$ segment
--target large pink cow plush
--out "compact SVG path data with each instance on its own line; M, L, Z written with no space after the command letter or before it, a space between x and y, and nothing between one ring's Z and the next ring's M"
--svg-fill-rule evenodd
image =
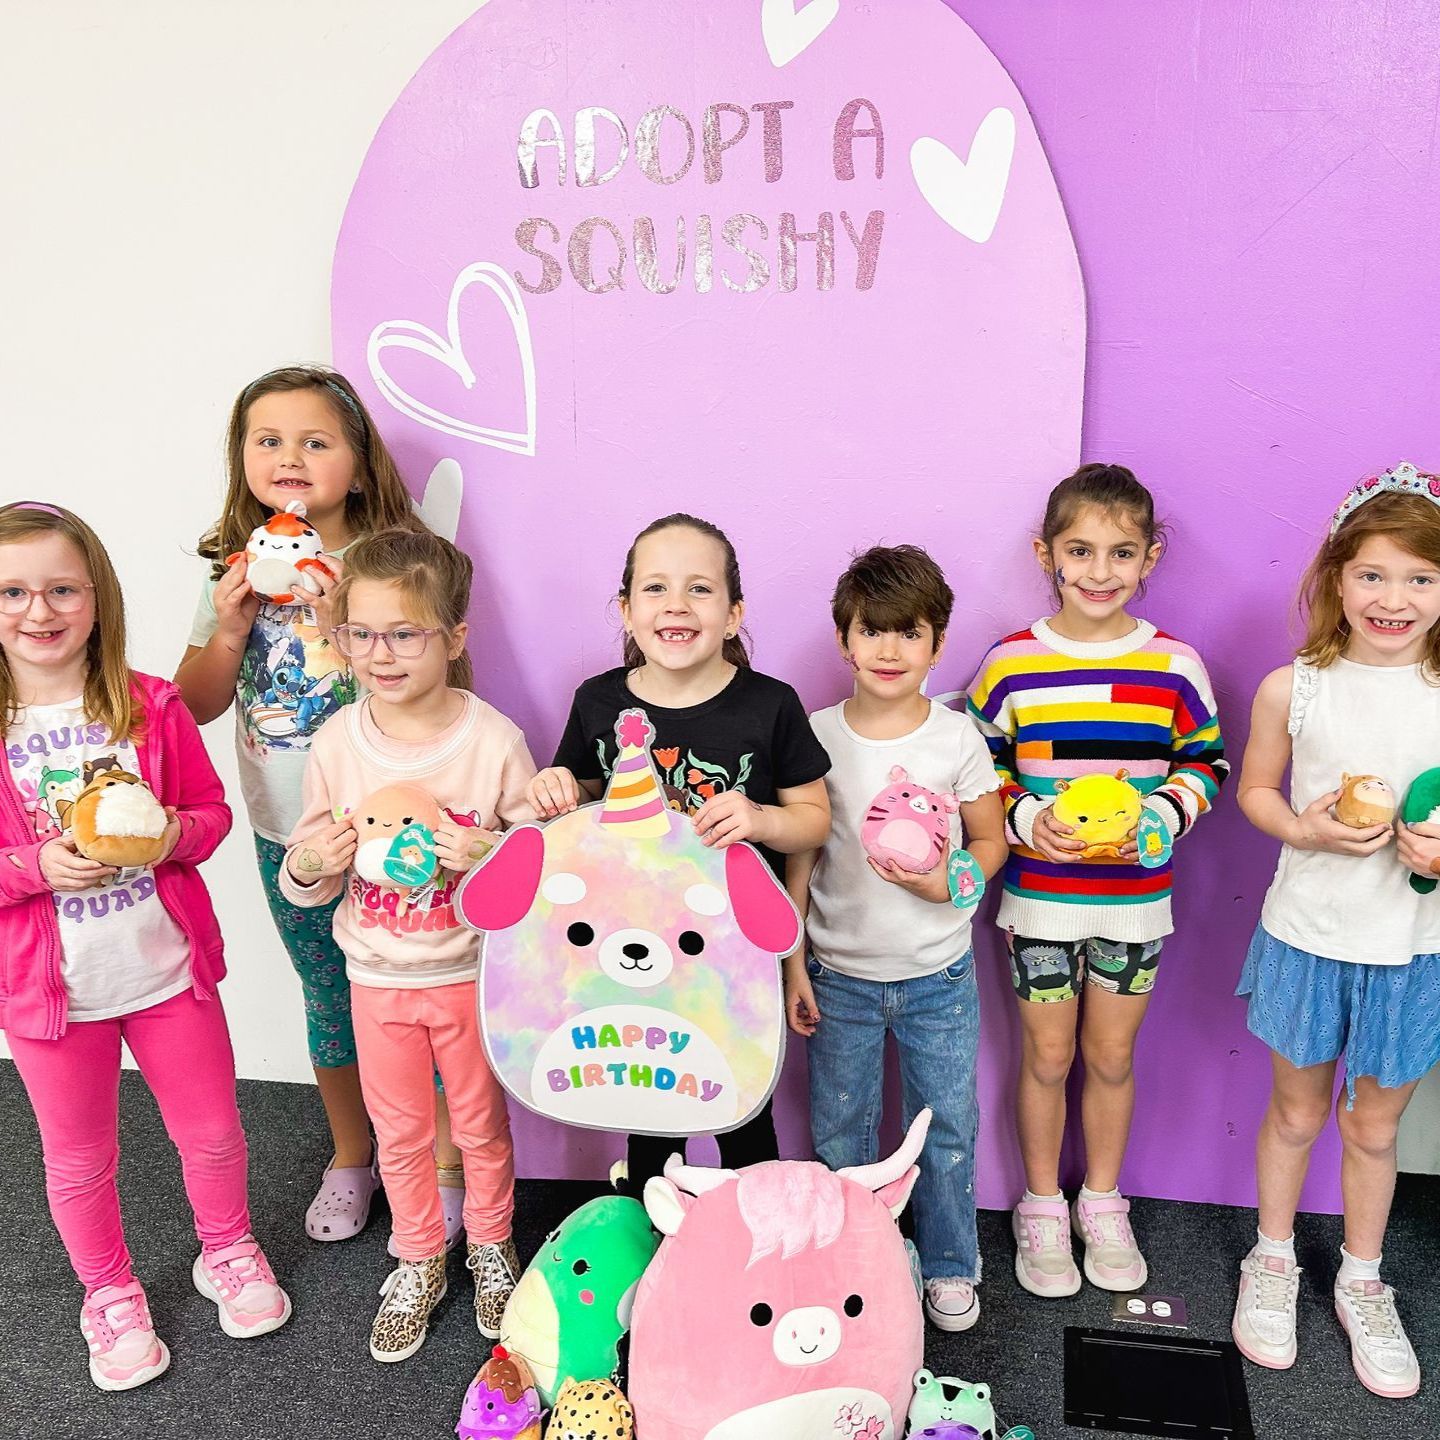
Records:
M639 1435L651 1440L896 1440L902 1434L915 1372L923 1362L923 1318L908 1255L895 1222L919 1174L915 1164L931 1117L923 1111L895 1155L877 1164L833 1172L817 1162L771 1161L736 1172L683 1165L676 1156L646 1187L645 1204L653 1222L666 1236L640 1283L633 1312L629 1391Z

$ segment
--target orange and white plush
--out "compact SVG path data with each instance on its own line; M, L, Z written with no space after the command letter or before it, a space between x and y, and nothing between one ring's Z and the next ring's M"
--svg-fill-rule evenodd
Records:
M335 574L322 558L324 548L318 532L305 519L304 502L295 501L251 532L245 551L227 557L227 565L247 560L247 580L256 594L277 604L304 603L316 593L302 582L307 572L314 571L333 579Z
M139 776L120 770L105 770L95 777L65 814L79 854L103 864L124 868L152 864L162 854L168 817L152 791Z
M1383 778L1374 774L1350 775L1346 773L1341 776L1340 797L1335 806L1335 816L1341 823L1354 828L1366 828L1377 825L1393 823L1397 808L1397 800L1394 792Z

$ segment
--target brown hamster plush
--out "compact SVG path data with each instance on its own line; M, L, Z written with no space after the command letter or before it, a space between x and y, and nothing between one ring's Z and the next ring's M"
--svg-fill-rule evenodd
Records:
M100 863L122 868L151 865L159 858L164 848L164 834L169 818L151 790L140 777L117 768L100 770L70 806L61 808L60 821L72 832L79 853Z
M1383 778L1372 774L1354 775L1342 774L1339 799L1334 808L1336 818L1345 825L1358 829L1394 823L1398 803L1393 791Z

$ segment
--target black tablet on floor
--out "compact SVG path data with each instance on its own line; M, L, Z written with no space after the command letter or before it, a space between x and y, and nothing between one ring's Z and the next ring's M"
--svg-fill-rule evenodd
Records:
M1171 1335L1136 1334L1067 1327L1065 1331L1064 1419L1068 1425L1190 1440L1255 1440L1241 1360L1235 1344Z

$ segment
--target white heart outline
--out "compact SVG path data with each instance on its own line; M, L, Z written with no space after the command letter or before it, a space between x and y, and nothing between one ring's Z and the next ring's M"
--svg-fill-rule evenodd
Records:
M430 473L423 496L414 506L422 520L432 532L453 543L456 539L463 499L463 470L456 459L448 457L437 462Z
M509 273L493 262L475 262L460 271L451 289L447 315L447 334L443 337L427 326L411 320L384 321L374 327L367 342L367 361L371 377L387 402L398 411L428 427L453 437L532 457L536 452L536 381L533 343L523 298ZM525 392L526 428L520 431L497 429L464 421L423 403L407 392L385 370L382 353L391 347L412 350L444 363L469 390L477 379L465 356L459 332L459 304L464 291L477 282L493 292L511 321L522 369Z
M936 214L956 231L979 244L985 244L993 234L1008 187L1016 139L1016 121L1012 110L1002 106L991 109L979 123L964 162L946 143L926 135L914 141L910 153L911 172L921 193Z
M774 68L783 68L796 58L824 32L840 13L840 0L809 0L802 10L796 10L795 0L761 0L760 16L762 37Z

